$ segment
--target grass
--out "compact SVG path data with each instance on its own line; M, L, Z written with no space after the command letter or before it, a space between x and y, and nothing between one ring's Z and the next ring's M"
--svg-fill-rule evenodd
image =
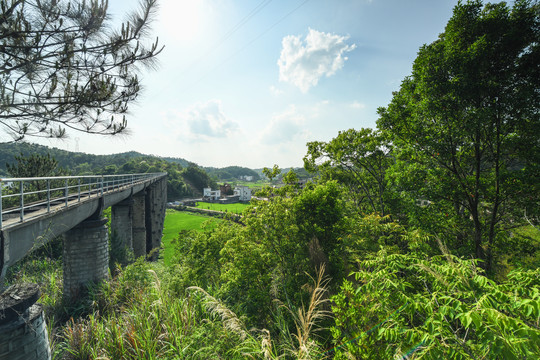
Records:
M237 181L236 184L238 186L246 186L252 189L260 189L271 184L268 180L258 180L260 181L253 182L241 181Z
M224 327L221 321L205 310L201 296L194 295L187 297L172 296L166 285L167 275L158 264L139 260L120 271L116 277L95 287L90 294L89 304L91 308L88 316L71 319L58 329L55 346L53 348L53 360L120 359L174 360L185 359L212 359L216 358L243 359L242 352L246 347L253 352L257 352L256 343L246 344L240 336Z
M191 230L204 231L213 229L221 219L219 219L203 216L187 212L168 209L166 213L162 240L163 246L163 260L165 265L169 265L174 249L171 245L171 241L177 238L179 233L183 230ZM206 223L206 227L202 226Z
M202 202L198 202L196 207L198 208L211 210L220 211L231 213L240 214L250 205L248 204L241 203L227 204L222 204Z

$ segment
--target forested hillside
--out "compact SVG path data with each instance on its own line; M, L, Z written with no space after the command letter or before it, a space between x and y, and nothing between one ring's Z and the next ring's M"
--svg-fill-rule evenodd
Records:
M256 181L260 179L259 174L253 170L248 168L236 166L227 166L229 167L219 168L209 167L205 168L205 169L209 175L219 181L233 181L242 179L242 177L249 176L253 177L252 181Z
M103 169L108 166L117 168L120 167L130 160L144 157L149 158L156 158L158 157L145 155L134 151L110 155L96 155L77 152L72 152L59 149L26 142L18 142L14 143L0 143L0 174L6 175L6 163L10 164L16 161L14 156L36 154L49 155L57 160L60 167L64 168L74 174L89 173ZM170 162L177 163L183 167L187 167L190 161L180 158L158 158Z
M107 175L131 173L168 172L168 200L177 200L185 197L200 196L204 187L216 187L215 183L202 168L195 164L179 158L163 158L141 154L136 152L131 152L109 155L96 155L81 153L75 153L30 143L15 143L7 144L0 144L0 174L6 176L17 177L8 171L8 165L15 165L28 166L32 157L35 163L42 161L46 162L48 157L55 160L55 168L48 173L38 175L41 176L103 174ZM39 171L35 169L29 171Z

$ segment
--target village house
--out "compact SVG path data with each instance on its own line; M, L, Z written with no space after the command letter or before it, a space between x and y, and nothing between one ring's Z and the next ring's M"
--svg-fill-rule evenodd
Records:
M226 203L247 202L251 201L251 189L246 186L239 186L235 187L233 195L225 196L222 197L221 190L213 190L210 188L203 188L203 201L212 202Z
M204 188L203 191L203 200L216 201L220 200L221 194L220 190L213 190L210 188Z

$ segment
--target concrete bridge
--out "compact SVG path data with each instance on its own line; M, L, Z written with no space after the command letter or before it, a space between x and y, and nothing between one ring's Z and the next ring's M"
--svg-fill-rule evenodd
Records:
M102 213L104 209L112 207L111 229L113 234L111 247L112 251L125 249L133 253L134 257L147 256L154 249L158 250L160 245L166 206L166 174L162 173L143 174L108 175L69 177L0 179L1 212L0 225L0 280L4 279L7 269L20 260L33 250L40 247L60 235L64 235L64 296L74 295L84 283L102 279L107 276L109 256L108 233ZM157 259L157 251L152 257Z
M156 260L160 246L166 207L167 173L150 174L100 175L68 177L0 179L0 285L3 285L7 269L30 253L58 236L63 236L63 296L68 300L78 297L88 283L104 280L108 277L109 261L109 237L103 210L111 207L111 232L110 247L112 253L130 253L136 258L143 256ZM43 313L41 305L35 303L39 297L39 288L33 284L15 284L0 293L0 360L49 360L51 355Z

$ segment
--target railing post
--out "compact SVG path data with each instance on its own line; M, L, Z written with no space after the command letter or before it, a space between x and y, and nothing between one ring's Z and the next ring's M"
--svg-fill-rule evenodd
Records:
M47 179L47 213L50 213L50 183L50 179Z
M101 196L103 196L104 188L104 177L102 174L101 179Z
M24 185L23 180L20 180L19 191L20 189L20 221L23 222L24 218Z
M68 183L68 179L66 179L65 182L65 206L67 209L68 205L68 198L69 192Z
M78 202L80 202L81 198L81 179L82 178L78 177Z

